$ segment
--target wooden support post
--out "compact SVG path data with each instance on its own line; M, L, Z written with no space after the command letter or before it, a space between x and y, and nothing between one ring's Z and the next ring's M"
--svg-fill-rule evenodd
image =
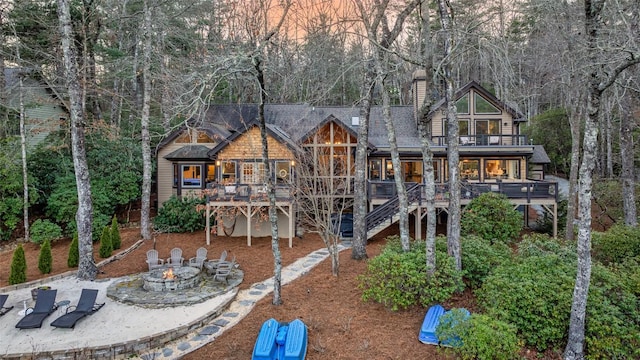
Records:
M421 240L421 226L422 220L421 207L419 206L418 205L415 211L416 212L415 221L415 239L417 240Z
M210 205L208 201L207 200L206 209L206 244L209 245L210 245L210 235L211 231L210 226Z
M247 245L250 246L251 246L251 231L252 223L251 221L252 217L251 206L249 203L247 206L247 212L246 216L247 220Z

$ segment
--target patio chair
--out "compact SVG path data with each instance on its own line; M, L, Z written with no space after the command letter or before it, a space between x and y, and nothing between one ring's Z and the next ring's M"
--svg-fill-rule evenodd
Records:
M224 282L228 285L228 281L227 277L231 274L236 265L236 261L235 256L231 262L227 262L227 261L221 263L217 265L216 271L214 275L214 279L215 281Z
M177 267L181 267L183 265L184 259L182 256L182 250L179 248L173 248L170 253L170 257L166 260L165 264L169 266Z
M12 309L13 309L14 306L6 307L4 306L8 297L8 295L6 294L1 294L0 297L0 316L4 315L5 314Z
M154 269L160 268L165 265L164 264L164 260L159 258L159 255L157 250L153 249L147 251L147 259L146 261L148 265L150 271Z
M82 289L81 295L79 300L77 306L68 308L64 314L53 321L50 325L59 328L74 328L76 323L81 319L96 312L104 306L104 303L99 304L95 302L99 291L95 289Z
M219 259L214 259L207 261L205 268L209 271L210 274L213 274L217 268L219 264L225 261L227 256L227 251L223 250Z
M207 254L207 249L203 247L199 247L201 248L198 248L196 253L196 257L190 258L189 261L189 266L197 268L202 269L203 265L206 260Z
M36 302L33 308L28 308L25 314L30 309L33 311L26 315L16 324L16 328L25 329L36 328L40 328L44 319L57 309L55 302L55 300L57 293L57 289L49 290L39 289Z

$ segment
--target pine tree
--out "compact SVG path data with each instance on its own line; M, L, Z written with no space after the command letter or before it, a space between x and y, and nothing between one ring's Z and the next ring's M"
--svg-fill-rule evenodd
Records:
M50 240L45 240L40 249L38 261L38 268L42 274L47 274L51 273L52 269L52 261L53 261L52 257Z
M9 280L9 284L12 285L26 282L26 276L27 268L25 255L24 250L20 243L14 251L11 264Z
M67 264L69 268L77 267L79 262L78 236L77 232L75 232L68 252L68 257Z
M110 227L109 226L105 226L101 235L100 242L99 254L101 258L107 258L111 256L113 250L113 246L112 244Z
M115 249L120 249L121 247L121 235L120 237L116 216L114 215L112 220L111 227L111 235L112 247L115 251Z

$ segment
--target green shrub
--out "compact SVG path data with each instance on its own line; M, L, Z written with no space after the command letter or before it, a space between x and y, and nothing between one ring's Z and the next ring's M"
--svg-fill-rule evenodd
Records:
M468 319L466 314L457 309L453 309L441 317L436 333L440 341L447 340L456 345L452 350L463 359L483 359L502 360L517 359L520 348L520 342L517 336L517 331L516 327L505 322L497 320L486 315L478 314L473 314Z
M377 256L369 260L365 274L359 276L359 288L363 290L362 297L364 301L372 300L380 303L394 311L418 304L425 306L449 299L454 292L462 290L463 286L461 273L456 270L454 260L448 256L446 252L436 251L437 270L433 277L427 277L426 272L425 242L412 242L410 251L402 252L398 237L388 240L389 245Z
M99 254L101 258L106 258L110 257L113 251L110 227L106 225L103 229L102 234L100 238L100 243Z
M198 208L199 205L204 205L206 200L199 198L178 198L173 195L170 199L163 203L162 207L158 211L158 215L153 219L155 229L164 232L192 232L204 229L205 225L205 219L203 213L204 210Z
M554 254L564 259L571 260L575 260L577 255L575 242L567 242L565 239L553 238L546 234L533 233L531 234L525 234L522 239L518 244L517 252L518 256L522 258L536 256L541 256Z
M621 262L626 258L632 258L640 255L640 228L621 225L614 225L604 233L598 232L592 232L592 245L594 257L604 263L617 263Z
M42 274L47 274L51 273L52 269L52 264L53 260L51 250L51 245L49 240L44 240L43 244L41 245L38 260L38 268Z
M78 234L79 233L75 232L69 248L67 264L69 268L77 267L79 263L79 253Z
M461 224L462 235L473 234L493 243L497 242L510 243L518 237L523 225L523 219L522 214L513 208L513 206L504 195L490 192L481 195L470 202L465 208L462 215Z
M62 237L62 229L56 224L47 219L38 219L33 222L30 228L30 240L37 244L43 244L47 240L51 241Z
M490 242L476 236L471 235L466 237L462 238L461 245L461 251L463 274L469 285L473 288L479 287L487 276L499 265L504 263L510 261L510 257L511 251L508 246L501 243L490 244Z
M27 270L26 258L25 257L24 249L20 243L13 253L10 271L9 280L9 284L12 285L18 284L26 282L27 278L26 274Z
M556 255L551 255L527 257L518 262L504 264L497 268L485 281L481 288L476 292L479 304L486 310L488 315L516 326L526 344L542 351L550 347L560 347L567 333L572 296L576 270L575 261L566 261Z
M587 359L640 359L640 302L635 294L626 287L625 278L598 264L593 264L587 309L585 336L585 350Z
M122 248L121 247L121 238L117 221L115 214L112 219L111 226L111 235L112 245L114 250Z

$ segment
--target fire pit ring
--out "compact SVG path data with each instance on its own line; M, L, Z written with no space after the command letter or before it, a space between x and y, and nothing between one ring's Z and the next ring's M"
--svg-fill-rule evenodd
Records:
M143 289L148 291L157 292L180 290L188 289L197 286L200 280L200 269L192 267L170 267L166 268L161 268L152 270L142 276L143 282Z

